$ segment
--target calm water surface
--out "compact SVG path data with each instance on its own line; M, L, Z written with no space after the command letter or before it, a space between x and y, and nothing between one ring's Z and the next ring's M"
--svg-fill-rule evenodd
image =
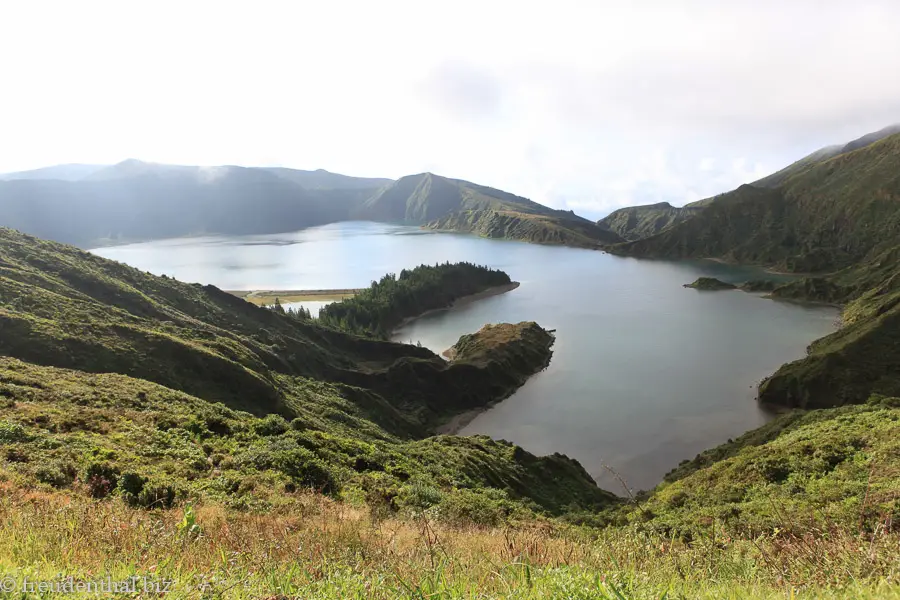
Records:
M785 362L802 357L809 342L834 330L837 310L771 301L739 291L704 292L681 287L703 274L738 283L761 273L712 263L646 261L610 256L601 252L482 239L470 236L427 232L415 228L352 221L280 235L184 238L98 249L93 252L154 273L173 276L182 281L210 283L224 289L307 289L364 287L385 273L426 263L468 261L503 269L522 285L514 291L421 318L396 333L397 341L417 341L439 353L463 335L491 322L533 320L557 334L551 366L528 381L516 394L477 417L462 432L512 441L537 454L560 452L578 459L603 487L620 492L604 465L614 468L636 489L653 487L679 461L764 423L768 417L755 403L755 384Z

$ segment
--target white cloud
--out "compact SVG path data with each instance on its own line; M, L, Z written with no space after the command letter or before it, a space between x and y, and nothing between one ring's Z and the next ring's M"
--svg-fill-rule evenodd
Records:
M127 157L188 164L269 164L394 177L426 170L468 179L597 216L623 204L668 201L679 204L754 180L821 146L847 140L900 119L900 36L896 35L900 4L890 0L853 2L745 0L719 4L703 0L624 2L564 0L540 5L500 0L488 3L465 0L446 5L407 1L321 3L208 1L102 2L37 2L5 3L0 9L0 137L0 172L64 162L114 162Z

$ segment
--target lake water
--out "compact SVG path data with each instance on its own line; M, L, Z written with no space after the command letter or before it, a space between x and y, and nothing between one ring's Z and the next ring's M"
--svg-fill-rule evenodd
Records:
M681 287L704 274L736 283L762 274L709 262L647 261L617 257L594 251L483 239L471 236L422 231L418 228L352 221L279 235L184 238L97 249L95 253L158 274L165 274L183 281L209 283L224 289L329 289L363 287L384 274L426 263L468 261L502 269L522 285L514 291L422 317L397 332L396 340L418 342L440 353L462 336L488 323L533 320L557 333L551 366L528 381L516 394L478 416L462 432L510 440L537 454L561 452L579 460L603 487L621 493L606 467L614 469L635 489L650 488L681 461L764 423L768 417L755 403L755 385L785 362L802 357L809 342L834 330L837 310L776 302L739 291L705 292Z

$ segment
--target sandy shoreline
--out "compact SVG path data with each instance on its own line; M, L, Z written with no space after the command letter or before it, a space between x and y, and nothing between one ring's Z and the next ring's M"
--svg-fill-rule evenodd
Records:
M459 298L448 306L426 311L418 315L404 319L393 330L392 335L397 333L397 331L409 323L426 315L455 308L485 298L502 294L515 289L521 284L518 282L513 282L500 286L495 286L487 289L480 292Z
M261 305L273 303L276 298L282 303L310 301L337 301L353 297L361 289L347 288L343 289L284 290L224 290L228 293L236 296L254 304Z

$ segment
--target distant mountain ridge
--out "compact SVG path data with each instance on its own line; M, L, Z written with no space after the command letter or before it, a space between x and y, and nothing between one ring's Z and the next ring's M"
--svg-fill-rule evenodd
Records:
M370 198L354 213L357 217L366 219L421 224L431 229L472 233L484 237L525 241L535 243L567 245L581 247L598 247L603 244L621 242L622 238L571 212L552 209L527 199L503 191L462 180L447 178L428 173L405 177L386 187Z
M0 174L0 181L7 180L57 179L67 181L75 181L80 180L103 168L105 165L85 164L64 164L23 171Z
M346 220L368 220L426 226L526 241L594 247L602 243L616 243L622 239L569 211L558 211L519 196L477 184L426 173L404 177L396 181L384 178L357 178L321 170L307 171L283 168L169 165L130 159L113 165L61 170L50 168L26 174L11 174L0 182L0 224L34 235L83 247L200 234L257 234L286 232ZM53 178L58 174L79 175L76 180ZM471 211L478 211L478 219L471 219ZM502 213L502 227L495 217Z

